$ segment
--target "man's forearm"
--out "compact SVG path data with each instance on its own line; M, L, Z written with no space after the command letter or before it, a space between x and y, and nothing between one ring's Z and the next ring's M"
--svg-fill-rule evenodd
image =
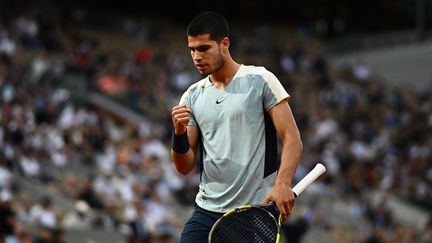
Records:
M281 163L279 169L278 175L276 180L276 184L282 183L286 185L291 186L292 180L294 176L302 154L303 149L303 145L299 137L295 139L291 139L284 141L282 149L281 158Z
M174 151L171 148L171 157L176 167L176 170L180 173L184 175L186 175L192 171L195 165L195 158L194 153L192 149L189 149L188 152L184 153L178 153Z

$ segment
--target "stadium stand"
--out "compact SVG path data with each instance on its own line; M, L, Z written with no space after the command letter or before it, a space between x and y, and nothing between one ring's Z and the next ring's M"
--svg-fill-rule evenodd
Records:
M72 12L71 17L41 14L36 11L25 10L9 14L2 12L0 28L0 190L0 239L9 242L176 242L186 217L191 211L199 179L198 170L187 177L177 175L169 159L170 109L186 86L199 78L190 63L188 50L184 47L184 27L159 19L108 19L89 16L84 12ZM271 28L264 25L251 29L235 25L242 38L234 37L233 50L243 63L264 64L277 75L293 98L291 102L306 148L296 178L301 178L318 160L326 164L329 172L299 199L295 213L284 227L292 242L399 242L432 242L431 201L432 163L432 89L417 91L395 87L374 76L373 67L351 65L333 68L322 54L323 44L311 36L300 35L277 26ZM420 212L417 224L399 218L397 210L413 207ZM395 208L395 200L402 205Z

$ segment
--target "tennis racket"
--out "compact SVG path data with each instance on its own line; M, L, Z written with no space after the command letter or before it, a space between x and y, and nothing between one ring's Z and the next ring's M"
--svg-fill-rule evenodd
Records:
M270 202L270 204L260 205L246 205L229 211L216 221L209 234L208 242L213 243L278 243L280 239L280 234L281 218L276 206ZM299 196L302 192L322 174L327 170L321 163L318 163L307 175L292 188L295 197ZM275 215L279 215L277 221Z

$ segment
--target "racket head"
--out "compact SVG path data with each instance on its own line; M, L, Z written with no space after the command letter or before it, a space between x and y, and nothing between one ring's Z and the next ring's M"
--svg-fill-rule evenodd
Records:
M224 214L213 226L209 234L208 242L211 243L237 243L235 242L272 243L279 242L280 234L280 222L277 221L271 210L275 209L274 205L260 206L247 205L232 210Z

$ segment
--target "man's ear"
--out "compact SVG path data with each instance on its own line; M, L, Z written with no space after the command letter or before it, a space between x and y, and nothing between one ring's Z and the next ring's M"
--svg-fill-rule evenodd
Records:
M224 37L221 41L220 44L224 52L229 50L230 42L230 41L228 37Z

